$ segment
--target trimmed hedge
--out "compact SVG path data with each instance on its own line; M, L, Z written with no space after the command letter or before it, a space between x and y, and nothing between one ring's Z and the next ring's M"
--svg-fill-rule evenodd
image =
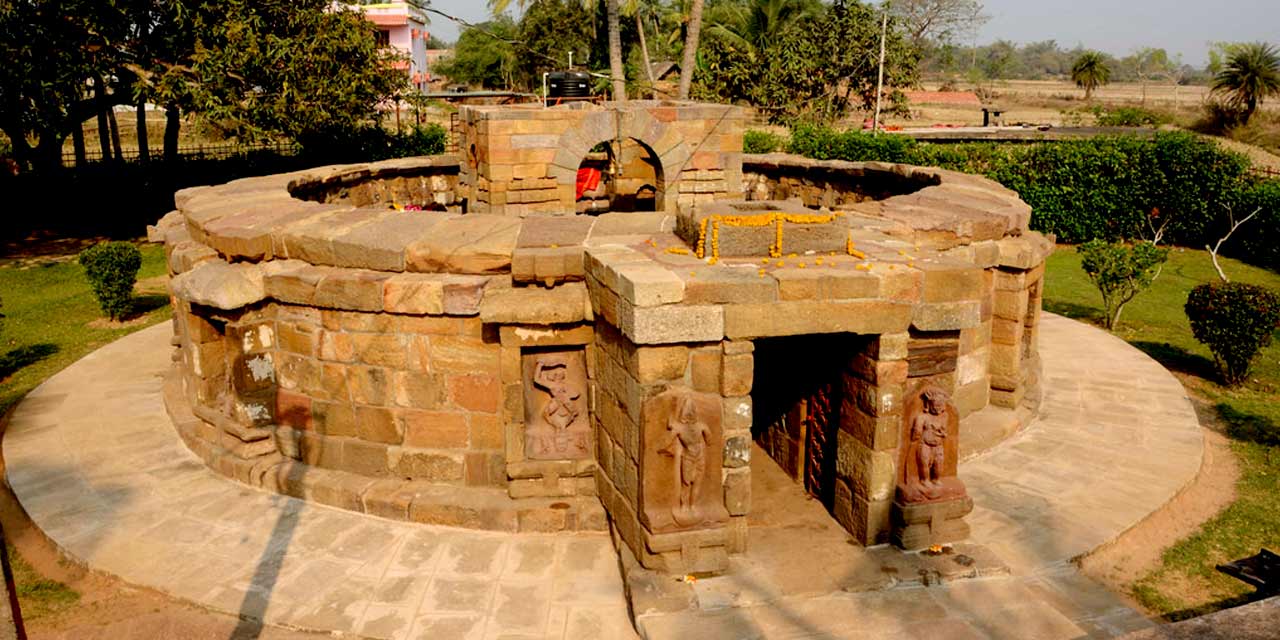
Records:
M1190 293L1184 308L1195 338L1208 347L1214 356L1215 363L1224 383L1232 386L1245 382L1252 362L1259 352L1271 343L1273 334L1280 323L1280 296L1263 287L1241 283L1215 283L1198 284Z
M928 144L901 135L874 135L807 125L793 129L788 152L818 159L896 162L982 174L1017 192L1033 209L1032 228L1055 234L1062 242L1081 243L1094 239L1129 240L1148 234L1149 224L1169 218L1165 241L1197 248L1213 242L1225 232L1227 206L1242 217L1260 206L1265 211L1228 243L1227 253L1274 269L1280 264L1280 183L1250 178L1248 159L1195 134L1183 132L1160 132L1150 137L1108 136L1048 143L990 143Z

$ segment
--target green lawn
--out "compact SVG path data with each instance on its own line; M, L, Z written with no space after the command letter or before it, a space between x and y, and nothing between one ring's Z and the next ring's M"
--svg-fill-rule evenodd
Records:
M169 318L168 298L156 284L139 290L135 309L140 315L124 326L90 325L102 316L79 264L71 260L46 262L36 266L0 266L0 312L5 313L4 326L0 334L0 412L5 411L41 382L95 349L124 335ZM138 278L142 280L164 276L166 271L163 247L156 245L141 245L143 262Z
M79 264L73 260L50 261L27 267L0 266L0 309L6 316L0 338L0 413L5 412L41 382L95 349L131 332L167 319L171 314L160 282L153 280L166 274L163 247L156 245L141 245L143 262L138 279L153 279L139 288L135 306L136 316L123 326L112 326L97 322L102 316ZM75 605L80 594L62 583L46 579L28 565L21 556L9 547L19 602L25 619L32 620L58 614Z
M1214 570L1216 564L1254 554L1262 547L1280 551L1280 341L1275 342L1256 359L1248 383L1232 390L1216 384L1211 353L1194 339L1182 307L1192 286L1217 279L1207 252L1175 249L1157 282L1127 307L1115 333L1175 371L1193 394L1215 406L1241 470L1236 502L1190 537L1177 543L1164 553L1162 566L1132 585L1133 594L1144 606L1169 619L1185 618L1241 603L1253 589ZM1081 270L1079 254L1066 246L1051 257L1047 265L1044 309L1101 324L1102 314L1101 296ZM1280 291L1280 274L1226 259L1224 269L1233 281L1258 284Z

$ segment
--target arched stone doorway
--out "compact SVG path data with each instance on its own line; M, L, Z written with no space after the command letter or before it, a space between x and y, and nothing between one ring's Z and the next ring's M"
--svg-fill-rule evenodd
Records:
M650 146L632 137L618 140L601 141L587 154L579 165L575 186L576 213L593 215L607 212L655 212L664 210L665 181L660 159Z

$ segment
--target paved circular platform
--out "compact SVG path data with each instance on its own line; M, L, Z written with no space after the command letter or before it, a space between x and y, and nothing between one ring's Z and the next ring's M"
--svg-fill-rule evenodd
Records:
M170 364L169 324L137 332L89 355L34 390L13 413L3 446L10 484L34 522L72 558L118 577L254 621L388 638L626 637L631 631L614 551L606 535L501 534L395 522L312 504L246 487L208 471L179 441L162 406L160 379ZM1109 636L1149 624L1109 593L1077 574L1066 561L1113 538L1171 499L1199 469L1203 443L1193 408L1178 381L1151 359L1108 333L1047 314L1040 334L1046 386L1042 417L1022 434L965 464L960 469L978 506L970 519L974 539L990 547L1011 567L1012 575L944 586L842 595L714 612L692 612L647 620L642 628L649 637L895 637L903 633L984 638ZM832 626L832 610L858 616L867 624Z

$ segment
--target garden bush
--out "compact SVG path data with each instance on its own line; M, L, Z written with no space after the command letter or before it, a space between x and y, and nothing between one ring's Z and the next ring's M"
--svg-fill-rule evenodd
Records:
M141 253L137 247L128 242L108 242L95 245L81 252L79 256L79 262L84 268L92 290L103 312L112 320L119 320L124 318L132 308L133 297L132 292L141 263Z
M1142 242L1131 245L1095 239L1079 246L1077 250L1081 255L1081 266L1102 295L1105 313L1104 324L1108 330L1114 329L1126 304L1131 301L1151 284L1160 266L1167 260L1168 251L1149 242Z
M1169 117L1163 114L1139 107L1122 106L1111 109L1105 109L1099 105L1093 108L1098 126L1133 127L1156 126L1170 121Z
M1241 283L1207 283L1196 286L1190 293L1184 309L1196 339L1207 346L1214 355L1215 364L1224 383L1233 387L1245 381L1251 364L1259 352L1271 343L1273 334L1280 323L1280 296L1263 287Z
M785 144L785 140L781 136L766 131L754 130L745 130L743 138L744 152L750 154L758 154L771 153L779 150L783 148Z
M1150 236L1150 224L1168 220L1163 241L1197 248L1215 242L1222 234L1228 207L1241 216L1262 205L1261 221L1247 237L1233 238L1223 252L1269 268L1280 266L1280 226L1273 223L1280 214L1280 185L1250 177L1248 158L1188 132L1158 132L1152 136L1110 136L1036 144L967 143L955 144L929 144L898 135L879 135L808 125L794 128L788 152L818 159L900 162L984 175L1017 192L1033 209L1032 228L1056 235L1060 241L1075 244L1098 238L1124 240Z

